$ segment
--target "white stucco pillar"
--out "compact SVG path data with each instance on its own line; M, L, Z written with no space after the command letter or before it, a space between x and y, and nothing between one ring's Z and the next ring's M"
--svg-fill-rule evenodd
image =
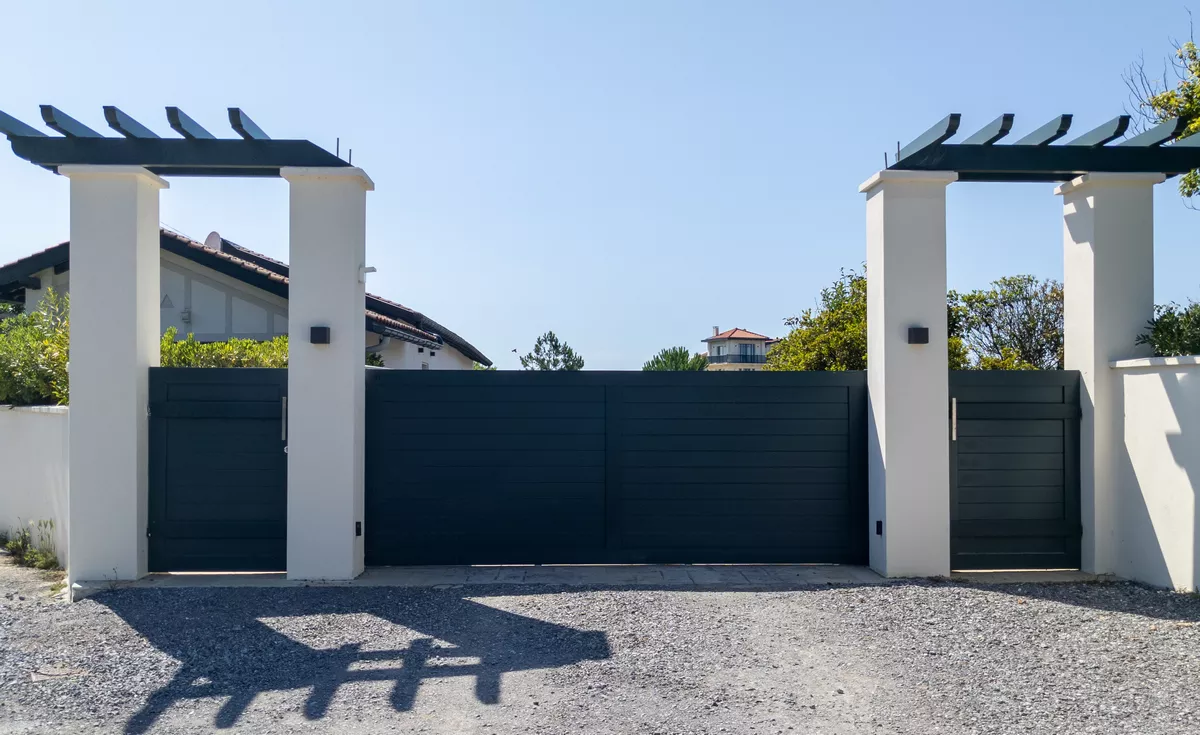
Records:
M1056 188L1055 193L1064 197L1064 298L1065 368L1081 371L1080 463L1082 539L1081 566L1092 573L1114 573L1116 560L1117 460L1123 448L1122 416L1116 399L1119 376L1110 369L1110 361L1151 354L1148 347L1134 345L1153 315L1153 186L1166 178L1158 173L1109 174L1097 173L1082 176Z
M290 183L290 267L289 310L287 574L290 579L352 579L363 570L363 537L356 534L356 523L363 524L365 346L365 286L360 273L365 266L366 192L375 189L369 177L359 168L283 168L280 175ZM312 327L329 327L329 344L312 344Z
M68 535L70 555L69 580L136 579L147 572L148 432L148 368L159 365L159 191L169 184L140 166L62 166L58 172L70 178L70 242L71 288Z
M948 575L950 568L947 327L945 187L958 178L954 172L879 171L859 188L867 197L868 384L869 523L871 568L888 577ZM909 344L910 327L928 328L928 344Z

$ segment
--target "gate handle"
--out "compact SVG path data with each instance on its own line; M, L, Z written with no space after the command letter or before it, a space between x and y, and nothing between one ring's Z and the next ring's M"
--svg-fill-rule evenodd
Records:
M951 398L951 441L957 441L957 398Z
M288 416L288 400L287 396L282 396L282 439L285 443L287 440Z

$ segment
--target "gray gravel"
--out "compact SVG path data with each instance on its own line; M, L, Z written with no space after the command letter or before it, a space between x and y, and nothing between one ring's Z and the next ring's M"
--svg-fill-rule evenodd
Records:
M50 599L36 574L0 563L0 733L120 732L375 733L1200 733L1200 599L1123 584L978 586L928 583L759 590L580 589L543 587L203 589L118 590L72 605Z

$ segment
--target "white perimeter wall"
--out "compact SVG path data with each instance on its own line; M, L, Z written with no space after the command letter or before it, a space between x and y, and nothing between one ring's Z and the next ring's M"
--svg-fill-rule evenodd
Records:
M64 407L27 407L13 408L0 405L0 528L11 531L32 521L53 520L55 546L59 561L65 568L67 561L68 435L68 410Z
M1112 364L1117 391L1116 436L1124 439L1115 450L1113 468L1116 490L1117 575L1154 585L1195 591L1200 585L1200 507L1195 496L1200 485L1200 357L1126 359Z

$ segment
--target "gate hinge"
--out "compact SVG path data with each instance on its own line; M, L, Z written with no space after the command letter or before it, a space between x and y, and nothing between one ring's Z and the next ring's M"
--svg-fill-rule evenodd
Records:
M151 416L151 404L148 403L146 406L146 416L149 417Z
M151 537L151 531L149 527L147 527L146 532L146 537L149 538Z

